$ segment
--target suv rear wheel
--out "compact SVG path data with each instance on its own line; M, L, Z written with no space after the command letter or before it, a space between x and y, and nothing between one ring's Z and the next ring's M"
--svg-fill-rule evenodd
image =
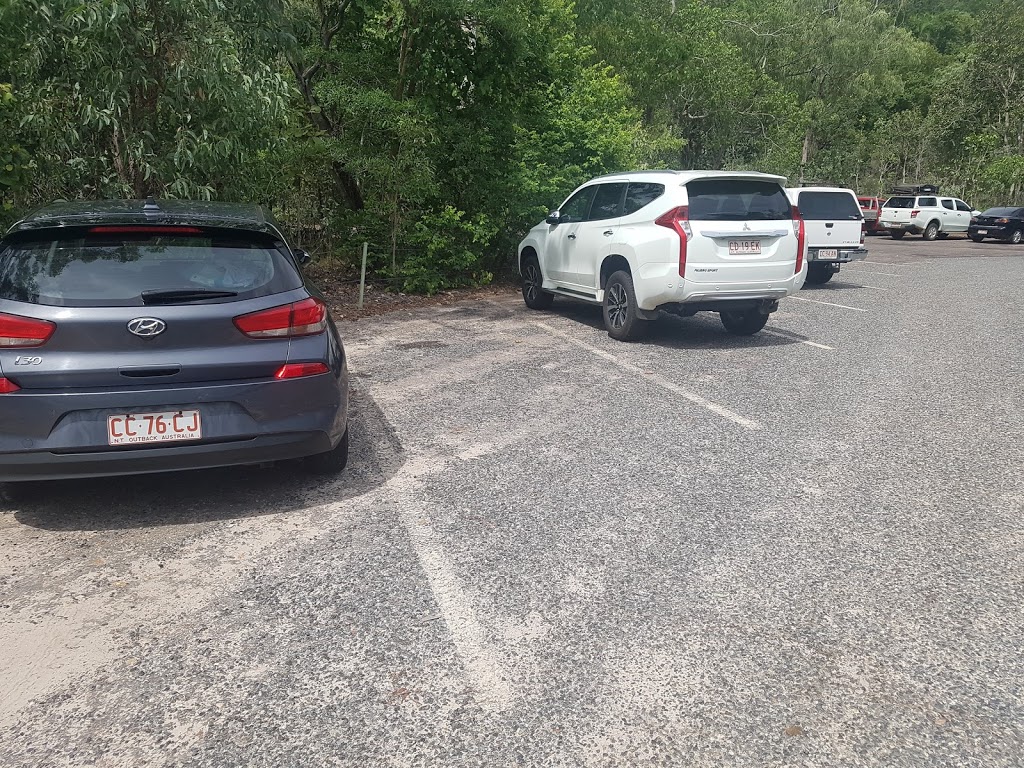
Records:
M809 263L806 279L806 283L814 285L820 285L828 282L835 273L832 269L831 265L818 263Z
M720 319L728 332L735 335L752 335L760 331L766 324L769 316L754 309L737 312L720 312Z
M929 241L933 241L937 239L939 235L939 226L938 222L932 221L926 227L923 234L923 239Z
M543 278L536 255L530 255L523 258L522 275L523 279L522 292L525 304L531 309L542 310L549 309L552 305L554 296L542 290Z
M621 341L634 341L641 338L646 329L646 321L636 315L637 303L631 275L624 271L617 271L610 276L605 287L603 307L604 322L609 336Z

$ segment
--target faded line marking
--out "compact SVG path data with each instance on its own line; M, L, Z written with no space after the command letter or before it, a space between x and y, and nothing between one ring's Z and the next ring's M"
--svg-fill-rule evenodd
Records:
M426 576L433 596L458 654L473 685L474 699L484 708L493 713L505 710L512 702L514 694L504 658L489 639L487 631L478 618L471 599L464 589L440 537L429 522L430 506L417 504L410 492L420 487L419 476L443 472L450 462L443 457L423 456L408 462L386 486L398 501L399 513L423 572Z
M899 277L903 277L904 275L892 273L879 272L868 270L855 269L857 270L853 270L853 274L869 274L886 276Z
M834 350L834 347L818 343L801 338L797 335L789 332L775 329L762 329L761 333L778 336L794 340L806 345L825 350Z
M793 296L791 296L786 299L813 303L847 309L862 312L868 312L867 309L853 307L840 304L809 299Z
M757 422L747 419L724 407L687 390L658 374L647 372L632 364L622 360L607 352L573 337L567 333L537 321L536 325L547 332L562 338L579 347L613 363L619 367L636 374L668 391L681 396L685 399L737 424L749 430L756 430L761 427Z
M888 288L884 288L865 284L860 284L855 287L870 289L875 290L887 291L892 290Z
M861 259L855 263L862 263L878 265L885 266L903 266L903 264L896 263L878 262Z

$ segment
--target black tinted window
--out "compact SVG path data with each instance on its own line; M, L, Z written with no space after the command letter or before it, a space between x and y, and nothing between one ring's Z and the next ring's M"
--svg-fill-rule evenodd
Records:
M617 217L621 215L621 201L627 185L623 183L615 183L603 184L598 187L590 213L589 220L603 220Z
M883 207L902 209L913 208L915 204L915 198L911 197L891 197L883 205Z
M565 222L576 222L583 221L587 218L597 187L595 186L589 186L579 191L565 202L560 210L561 220Z
M942 206L943 207L949 210L955 210L955 206L952 200L943 199L941 202Z
M626 195L624 210L624 215L629 215L640 210L661 196L664 192L665 188L663 184L649 183L629 183Z
M918 199L918 207L937 207L937 198L933 197L922 197Z
M185 236L144 233L93 234L86 231L70 237L62 232L59 240L36 236L8 242L0 253L0 298L53 306L142 306L144 292L195 292L195 300L202 300L201 292L218 292L217 301L243 300L299 288L303 282L292 262L271 239L224 231L198 233Z
M967 204L961 200L955 200L956 209L959 211L971 212L973 209Z
M985 210L982 215L990 217L1020 217L1023 212L1024 214L1024 209L1005 207L996 207Z
M806 220L858 220L862 218L860 207L851 194L842 192L800 191L798 198L798 205L802 218Z
M723 180L692 181L686 185L689 200L688 215L691 220L712 220L733 221L756 220L778 220L791 218L791 208L783 188L778 183L753 180Z

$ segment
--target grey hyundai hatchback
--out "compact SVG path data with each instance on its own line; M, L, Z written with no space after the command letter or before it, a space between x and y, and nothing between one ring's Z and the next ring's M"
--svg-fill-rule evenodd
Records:
M258 206L177 201L126 201L52 204L16 223L0 241L0 482L145 473L305 458L313 471L336 472L343 470L348 456L347 404L348 378L344 348L323 299L299 269L306 255L291 248L277 225Z

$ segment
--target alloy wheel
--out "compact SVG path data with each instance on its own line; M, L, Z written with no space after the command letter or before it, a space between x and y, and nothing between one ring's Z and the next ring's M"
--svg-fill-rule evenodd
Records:
M541 279L538 268L535 264L531 263L526 266L524 280L526 292L526 298L531 301L535 300L539 297L541 289Z
M608 289L608 320L612 328L617 330L622 328L627 321L629 305L627 296L623 286L616 283Z

